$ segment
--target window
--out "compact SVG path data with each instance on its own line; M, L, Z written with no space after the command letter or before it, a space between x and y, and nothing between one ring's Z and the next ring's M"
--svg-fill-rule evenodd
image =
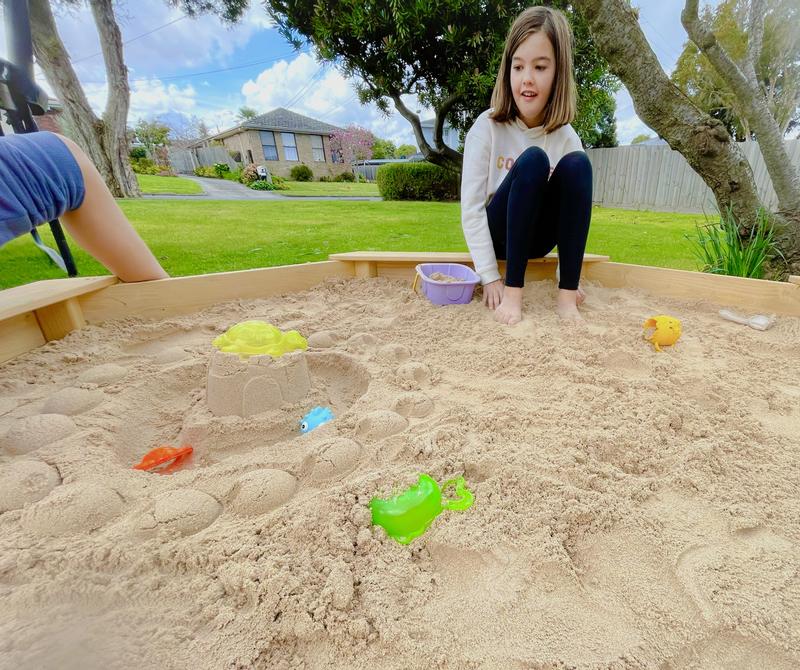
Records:
M281 133L281 137L284 150L285 160L290 161L298 161L299 159L296 144L295 135L292 133Z
M260 134L265 160L278 161L278 154L273 131L261 131Z
M319 162L325 162L326 159L324 149L323 140L322 136L316 135L312 135L311 138L312 146L312 150L313 160Z

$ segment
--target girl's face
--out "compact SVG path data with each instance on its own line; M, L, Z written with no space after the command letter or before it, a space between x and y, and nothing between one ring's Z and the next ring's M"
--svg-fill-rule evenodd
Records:
M531 34L526 38L512 56L510 82L514 101L521 118L529 128L543 124L543 111L550 97L555 76L555 58L553 46L546 34L540 31Z

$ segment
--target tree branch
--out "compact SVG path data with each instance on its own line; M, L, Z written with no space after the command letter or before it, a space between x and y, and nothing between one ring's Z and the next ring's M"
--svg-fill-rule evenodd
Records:
M747 73L753 82L757 82L756 69L761 53L762 49L764 25L764 13L763 0L751 0L749 33L748 38L748 48L746 62Z
M419 116L407 108L400 96L399 92L395 91L391 91L390 96L394 103L397 110L411 125L418 145L423 154L434 153L434 149L432 149L425 138L423 133Z

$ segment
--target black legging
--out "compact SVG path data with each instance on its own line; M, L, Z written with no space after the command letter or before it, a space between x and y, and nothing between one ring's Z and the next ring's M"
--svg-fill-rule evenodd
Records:
M528 147L516 161L487 206L488 223L497 259L506 260L505 286L522 287L528 259L543 257L558 245L560 272L559 288L573 290L578 288L583 257L590 224L592 195L592 169L587 155L581 151L572 152L562 157L549 179L550 164L546 154L540 147Z

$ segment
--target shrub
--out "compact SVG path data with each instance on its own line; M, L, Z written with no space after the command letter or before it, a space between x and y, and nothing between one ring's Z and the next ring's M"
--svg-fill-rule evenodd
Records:
M327 175L324 175L319 177L319 181L322 182L329 182L331 181L331 177Z
M304 164L300 164L292 167L290 173L290 178L295 181L308 182L313 180L313 172L310 167Z
M200 166L195 168L194 172L196 176L205 177L218 178L218 174L212 166Z
M131 160L147 159L147 153L145 147L133 147L129 152L129 156Z
M408 163L393 163L382 165L377 172L377 183L380 194L386 200L457 200L459 196L459 179L457 174L441 167L427 162L410 162Z
M770 222L768 214L763 208L759 208L756 224L745 237L740 235L738 224L730 207L719 223L696 225L696 237L685 236L693 243L693 251L701 266L701 271L710 273L753 278L762 278L764 274L764 264L769 257L778 252L774 239L774 230Z
M241 169L235 169L227 172L223 172L222 178L231 181L240 182L241 173Z
M272 183L276 190L288 190L289 187L285 184L287 180L283 177L276 175L272 175Z
M252 163L248 165L241 171L240 178L241 183L247 185L251 184L259 179L257 172L257 168L256 164Z
M214 172L216 173L217 177L222 178L224 177L224 173L230 172L230 166L226 163L214 163L213 168Z
M139 174L156 175L160 173L164 168L157 166L154 161L146 157L144 158L134 159L130 161L133 172Z
M275 185L266 180L259 179L254 181L250 184L250 188L254 190L271 191L276 189Z
M353 172L347 171L337 174L334 180L336 182L355 182L356 178Z

